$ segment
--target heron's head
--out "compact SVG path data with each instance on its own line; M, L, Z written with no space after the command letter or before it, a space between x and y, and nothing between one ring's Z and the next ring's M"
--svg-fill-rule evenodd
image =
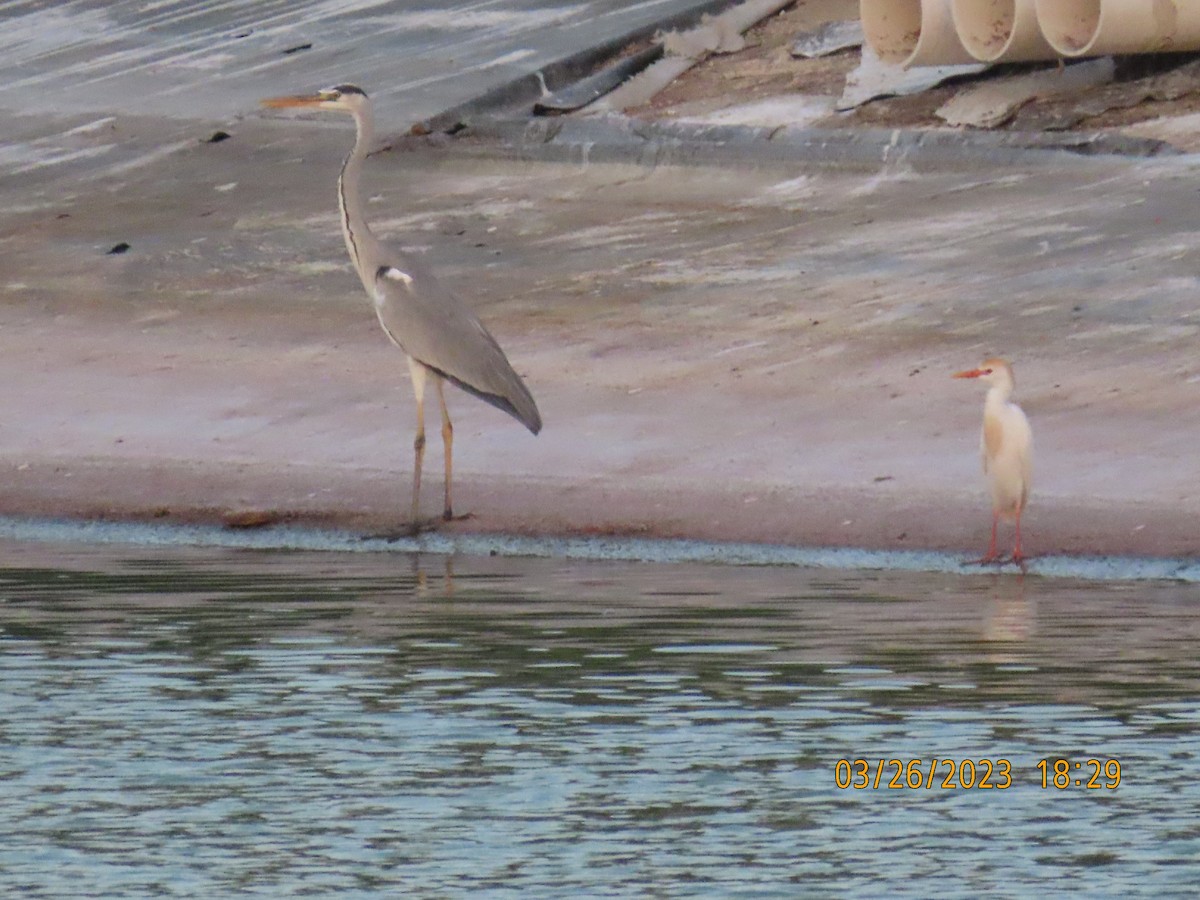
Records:
M977 378L991 386L1007 387L1010 391L1015 384L1015 379L1011 365L1005 360L1001 358L991 358L986 360L977 368L956 373L951 377L958 378Z
M368 102L367 94L359 87L349 84L343 84L320 90L313 94L307 95L274 97L262 100L261 105L270 108L309 108L347 112L353 114Z

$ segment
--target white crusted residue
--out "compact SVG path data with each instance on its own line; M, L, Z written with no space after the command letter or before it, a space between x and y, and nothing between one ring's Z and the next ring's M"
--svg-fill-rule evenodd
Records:
M19 15L7 16L0 31L0 49L5 55L18 51L25 57L58 51L75 44L88 43L114 29L107 14L99 10L84 10L72 6L51 4L45 8L32 10Z
M386 23L388 27L404 30L465 30L485 28L502 28L510 30L518 30L544 28L548 23L557 24L573 15L579 15L579 9L570 7L550 7L534 10L471 9L419 10L400 12L387 16Z
M99 156L111 151L116 145L109 144L93 147L88 147L71 150L24 144L0 145L0 166L4 167L9 174L19 174L42 168Z
M116 122L116 117L111 116L107 116L102 118L80 125L63 132L63 136L71 136L89 134L101 130L106 126Z

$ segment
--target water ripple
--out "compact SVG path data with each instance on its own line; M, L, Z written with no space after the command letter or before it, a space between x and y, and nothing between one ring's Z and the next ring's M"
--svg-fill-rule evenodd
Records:
M258 894L609 896L975 896L987 892L1140 896L1186 894L1200 878L1200 794L1193 781L1200 750L1200 609L1188 587L930 575L477 558L182 549L138 551L7 542L0 571L0 887L7 896L220 896ZM935 760L1010 761L1013 786L1006 789L890 788L892 760ZM885 767L880 789L840 789L834 781L840 759ZM1047 756L1080 763L1066 788L1042 787L1037 762ZM1090 758L1120 761L1120 787L1087 789Z

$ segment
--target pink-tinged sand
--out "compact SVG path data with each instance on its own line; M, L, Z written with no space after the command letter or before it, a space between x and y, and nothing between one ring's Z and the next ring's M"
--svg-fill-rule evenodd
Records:
M1194 203L1200 177L1192 164L1077 161L1025 171L835 173L803 164L763 171L501 163L420 148L382 154L371 160L366 187L378 231L425 253L446 280L476 307L536 396L546 425L540 437L462 392L449 392L456 426L456 510L472 516L438 528L544 534L630 534L792 544L984 550L991 515L977 455L983 392L949 376L996 352L1015 362L1018 400L1032 419L1036 452L1033 493L1023 527L1027 552L1185 554L1200 552L1200 391ZM333 183L351 128L246 120L221 144L192 143L134 166L63 165L6 186L0 222L0 514L230 522L286 521L381 532L406 522L414 408L403 358L384 338L348 262L338 229ZM440 441L431 427L423 509L440 511ZM153 148L153 122L119 120L132 146ZM132 245L125 255L105 255L120 240Z

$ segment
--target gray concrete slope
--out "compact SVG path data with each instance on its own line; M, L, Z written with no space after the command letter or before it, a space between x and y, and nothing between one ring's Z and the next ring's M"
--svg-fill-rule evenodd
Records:
M0 108L10 113L107 113L218 120L252 108L259 97L347 81L360 84L377 98L382 127L397 131L563 58L680 14L712 5L698 0L441 0L267 0L255 3L194 0L82 0L70 3L16 2L0 3Z

